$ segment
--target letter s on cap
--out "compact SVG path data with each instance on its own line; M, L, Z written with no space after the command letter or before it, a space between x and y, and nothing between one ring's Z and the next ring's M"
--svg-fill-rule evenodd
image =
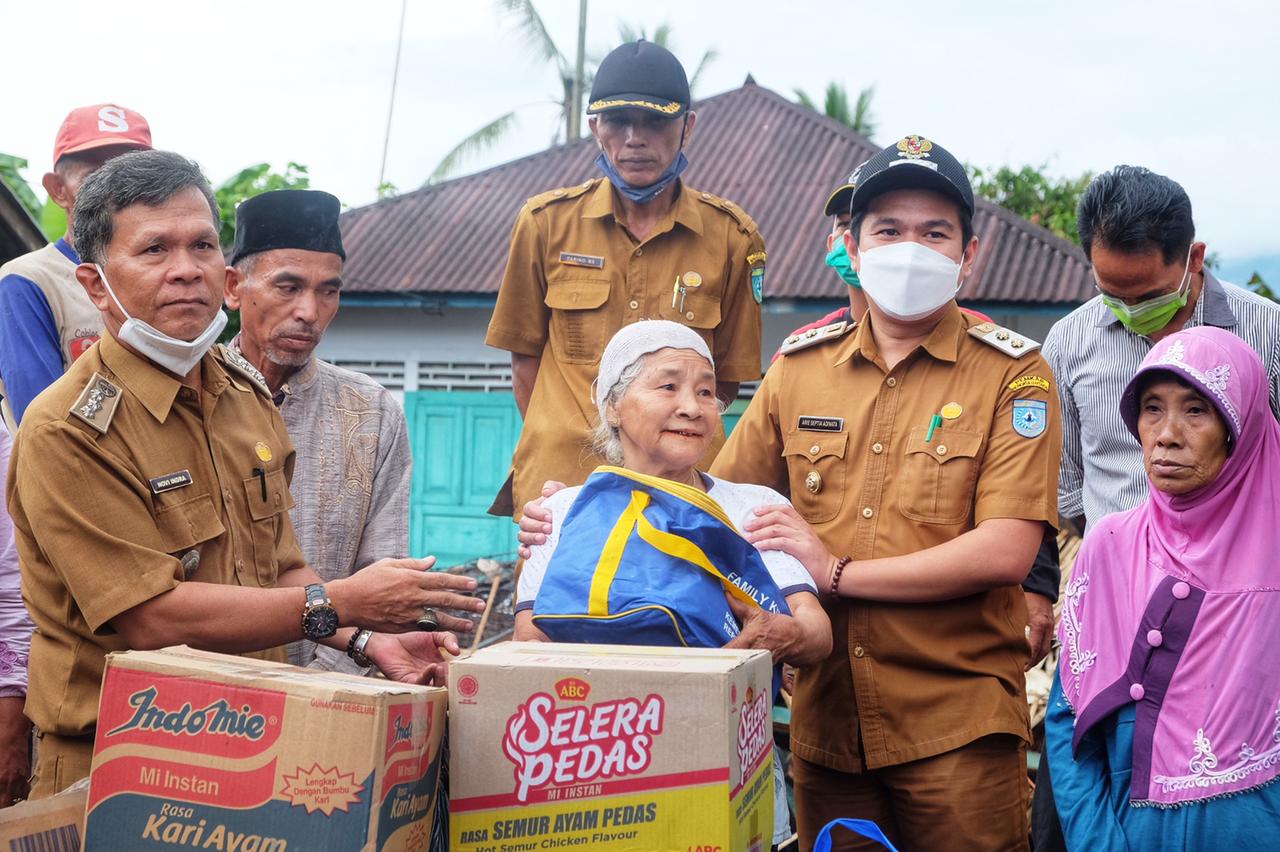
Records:
M112 106L104 106L98 112L98 130L105 132L127 132L129 128L125 113L121 108Z

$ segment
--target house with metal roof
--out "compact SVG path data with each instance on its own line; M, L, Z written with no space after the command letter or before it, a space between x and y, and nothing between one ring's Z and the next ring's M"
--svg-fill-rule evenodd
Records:
M483 339L507 259L508 234L522 203L535 194L595 177L596 144L588 137L483 171L345 212L341 222L347 255L342 306L318 351L321 357L369 374L403 396L415 451L412 534L414 555L436 553L445 562L514 550L513 525L483 514L505 475L520 423L510 390L510 355L484 346ZM742 87L698 102L699 130L687 150L691 165L683 176L685 184L732 200L756 218L769 253L763 308L765 362L790 331L847 303L846 285L823 263L830 222L823 214L824 201L843 177L880 147L842 125L748 80ZM975 271L959 295L961 302L1028 336L1041 340L1052 322L1092 296L1093 283L1083 251L1040 227L980 198L974 224L981 243Z

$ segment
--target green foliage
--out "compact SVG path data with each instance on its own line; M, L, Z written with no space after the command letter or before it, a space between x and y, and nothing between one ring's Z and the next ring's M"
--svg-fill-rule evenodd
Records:
M21 174L21 170L28 167L28 161L23 158L12 155L0 153L0 179L10 189L32 218L39 222L42 207L37 197Z
M506 135L518 122L515 110L496 119L468 136L446 154L429 177L424 186L436 183L444 179L457 170L462 161L489 148Z
M1260 295L1273 301L1280 302L1280 295L1271 289L1269 285L1265 282L1260 273L1255 271L1246 284L1247 288Z
M1046 228L1058 236L1078 245L1079 239L1076 223L1076 212L1080 198L1094 175L1087 173L1075 178L1051 178L1046 175L1047 163L1037 167L1026 165L1017 170L1005 165L994 171L967 166L975 194L988 199L1018 215Z
M876 125L871 112L871 103L874 96L874 85L860 90L852 106L845 85L831 81L824 92L823 106L820 110L813 98L800 88L794 90L798 103L828 117L864 136L870 137L874 134Z
M242 201L265 192L283 189L305 189L310 188L309 167L290 161L283 173L273 172L269 163L260 163L243 169L217 187L215 193L221 216L220 242L224 251L229 250L234 242L236 209ZM229 323L220 338L222 342L230 341L238 332L240 327L239 314L235 311L228 311Z
M269 163L260 163L243 169L217 187L215 193L222 219L220 235L221 244L224 250L229 249L234 241L235 225L235 210L242 201L265 192L283 189L306 189L310 187L308 167L290 161L283 173L273 172Z
M385 181L377 187L377 195L380 200L395 197L400 194L397 186L393 183L389 181Z

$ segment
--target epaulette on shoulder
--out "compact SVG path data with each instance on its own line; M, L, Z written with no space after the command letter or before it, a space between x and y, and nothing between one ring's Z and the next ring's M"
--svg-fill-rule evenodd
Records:
M70 409L70 414L83 421L102 435L107 433L122 396L120 387L96 372Z
M968 334L1011 357L1017 359L1037 350L1041 347L1040 343L1032 339L990 322L983 322L968 328Z
M741 231L748 234L757 231L758 227L751 216L739 206L733 202L705 191L691 190L700 201L726 213L732 217Z
M815 345L839 338L856 327L856 321L848 321L842 320L837 322L791 335L784 340L779 350L779 354L784 356Z
M262 374L256 367L236 351L223 344L216 346L217 354L226 366L249 380L256 389L269 399L271 398L271 393Z
M578 197L582 195L594 187L602 179L596 178L580 184L559 188L538 194L528 199L526 205L532 211L537 211L553 203Z

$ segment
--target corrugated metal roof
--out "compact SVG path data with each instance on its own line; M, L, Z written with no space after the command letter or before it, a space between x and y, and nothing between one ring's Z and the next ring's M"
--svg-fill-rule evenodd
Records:
M753 215L764 234L769 255L767 297L844 299L843 285L824 264L824 237L830 226L821 209L829 193L843 175L878 149L872 142L837 123L749 81L742 87L698 103L698 131L687 149L691 164L683 178L689 185L732 200ZM535 194L598 176L592 162L598 150L591 138L585 138L483 171L344 213L342 227L347 255L345 289L352 292L491 294L497 291L505 265L509 230L522 203ZM1093 295L1093 283L1083 252L1073 244L981 198L974 226L981 240L975 274L960 296L965 301L1066 304L1083 302Z

